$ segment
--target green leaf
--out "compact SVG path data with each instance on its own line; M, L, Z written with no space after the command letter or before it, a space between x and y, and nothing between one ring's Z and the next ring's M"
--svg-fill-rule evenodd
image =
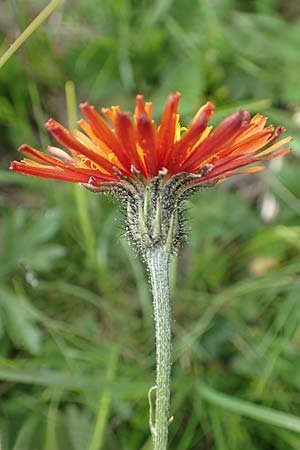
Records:
M13 271L19 270L22 265L38 271L48 270L56 260L62 258L66 252L64 247L53 242L47 243L58 231L60 224L60 213L56 210L49 210L35 218L29 216L29 212L23 208L19 208L10 214L5 220L2 233L3 237L4 246L3 250L2 273L7 275Z
M33 354L38 354L41 349L41 343L42 335L40 330L26 306L26 304L13 292L9 290L5 287L1 285L0 290L0 309L2 313L4 326L15 347L24 349Z

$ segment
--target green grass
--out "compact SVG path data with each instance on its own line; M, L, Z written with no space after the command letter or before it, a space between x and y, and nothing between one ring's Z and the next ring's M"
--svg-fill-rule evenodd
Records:
M174 360L172 370L172 414L175 418L170 426L170 450L298 450L300 442L300 347L299 170L297 151L299 130L300 11L297 1L218 1L210 2L159 0L154 2L127 0L74 0L63 2L8 60L0 70L1 185L0 202L0 428L3 450L150 450L148 391L154 380L154 334L147 278L142 264L122 237L121 214L116 205L107 199L66 184L23 177L7 171L9 160L19 157L14 150L24 142L45 149L50 140L42 125L50 115L72 127L78 114L73 104L87 99L99 106L118 104L129 110L134 106L134 94L141 92L155 101L156 118L169 91L179 90L184 94L181 107L184 123L188 122L201 102L210 99L218 105L215 122L239 106L267 114L275 124L283 124L294 137L294 155L285 159L279 171L275 164L262 174L244 177L211 190L204 190L187 203L188 242L172 265L172 292ZM1 4L0 56L48 3L41 0L11 0ZM277 202L278 213L270 224L262 220L262 204L270 197Z

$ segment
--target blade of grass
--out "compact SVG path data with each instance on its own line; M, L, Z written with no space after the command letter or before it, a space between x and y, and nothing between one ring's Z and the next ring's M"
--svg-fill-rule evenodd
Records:
M217 412L216 408L210 406L208 409L208 413L211 421L212 432L213 432L216 448L216 450L228 450L228 448L225 440L221 422L218 411Z
M51 402L48 408L47 414L46 425L45 437L44 450L58 450L56 431L57 424L58 406L58 402L57 395L54 395L54 397Z
M12 450L17 450L21 448L28 448L29 446L30 441L32 441L32 437L35 435L37 427L39 426L40 418L41 420L40 414L36 413L37 414L31 415L27 418L26 419L22 425L18 434ZM2 448L1 445L1 438L0 441L0 449Z
M97 253L97 241L95 231L91 221L91 215L88 207L89 203L89 193L79 185L75 184L71 186L75 201L76 208L79 224L83 239L83 247L86 253L86 260L87 266L96 270L99 281L99 286L104 293L113 298L114 294L107 272L105 265L101 262L98 254ZM77 102L74 81L68 80L65 85L65 93L67 109L69 127L71 130L76 127L77 115Z
M198 387L198 392L201 398L202 398L210 403L218 406L234 413L247 417L272 425L300 433L300 419L294 415L276 410L272 408L255 404L226 395L211 388L203 384Z
M192 447L192 443L194 439L196 432L196 430L198 423L196 416L192 413L185 428L180 437L180 440L177 445L176 450L187 450Z
M45 123L45 118L42 109L41 100L37 84L29 79L28 86L28 90L32 105L33 112L36 122L38 129L39 138L42 145L42 147L46 148L49 143L49 141L48 137L45 133L45 132L43 125L44 121Z
M219 121L228 115L234 113L237 109L241 109L246 110L250 112L262 111L270 108L272 104L272 100L268 99L263 99L259 100L246 100L242 102L237 102L233 104L218 108L212 120L212 123Z
M84 190L79 185L74 185L73 187L76 204L76 209L78 214L78 218L81 229L84 239L87 258L89 264L95 265L97 260L95 251L96 245L96 239L94 231L91 222ZM65 85L65 92L67 108L68 120L70 131L76 126L77 116L77 104L75 87L74 83L70 80L68 80Z
M68 117L68 125L70 130L71 130L76 126L77 118L77 103L75 86L73 82L74 81L68 80L65 84L65 92L66 102Z
M275 433L278 437L280 439L286 443L289 447L290 450L299 450L299 437L292 433L291 432L280 429L277 429Z
M0 68L4 66L4 65L9 59L20 47L33 33L40 26L41 26L44 21L59 7L63 0L52 0L29 25L20 35L15 41L5 52L0 58Z
M145 376L143 380L133 380L123 377L118 377L118 381L107 381L104 377L100 379L96 380L94 376L90 376L79 374L66 373L62 371L46 370L36 370L15 366L9 361L10 367L3 367L3 362L0 358L0 381L15 383L19 383L36 386L45 386L54 389L78 392L83 391L89 392L110 391L114 397L120 396L128 396L132 398L143 398L145 392L149 386L151 379Z
M299 315L297 314L298 304L298 296L296 292L295 294L287 304L284 309L284 314L282 326L277 331L274 338L274 343L271 349L267 350L266 353L268 356L267 362L263 370L262 369L262 374L258 382L255 391L255 395L260 398L262 394L267 386L268 382L272 376L272 373L275 371L276 365L280 359L280 357L284 352L288 344L291 340L298 326L299 322ZM283 328L282 336L278 338L279 332Z
M111 390L104 390L100 398L98 410L90 443L88 450L100 450L103 448L104 438L108 421L111 403ZM117 368L119 351L118 347L114 347L111 352L110 357L108 361L106 375L106 381L111 382L114 380Z

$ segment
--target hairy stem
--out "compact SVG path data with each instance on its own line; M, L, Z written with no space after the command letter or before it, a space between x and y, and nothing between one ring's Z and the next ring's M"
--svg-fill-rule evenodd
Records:
M169 289L169 254L164 246L148 251L147 260L150 277L153 299L155 325L156 339L156 384L155 389L156 393L155 412L155 422L151 427L152 436L153 438L154 450L166 450L168 441L168 429L170 396L170 381L171 359L171 319Z

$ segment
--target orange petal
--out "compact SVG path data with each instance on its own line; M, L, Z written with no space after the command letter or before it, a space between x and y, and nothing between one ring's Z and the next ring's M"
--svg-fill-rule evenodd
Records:
M171 157L171 164L166 164L170 170L183 161L187 157L189 148L195 144L200 138L202 133L207 129L207 125L209 120L212 115L214 110L214 106L211 102L207 102L202 108L200 108L187 131L175 145Z
M115 123L115 130L123 151L125 151L128 158L131 164L135 166L135 168L144 173L144 169L142 165L138 154L136 145L137 139L134 127L132 122L127 114L119 112L116 116ZM119 154L117 152L117 157Z
M66 181L80 183L87 183L89 179L89 176L83 176L83 174L77 172L73 173L65 172L64 170L53 167L46 166L26 165L21 162L13 161L10 166L10 170L16 171L25 175L34 176L44 178L48 178Z
M224 147L231 144L237 136L241 134L249 125L250 121L249 113L245 111L240 110L227 118L211 133L209 137L200 144L186 160L181 167L183 171L187 171L192 170L195 164L199 165L202 162L206 160L215 153L221 146Z
M102 117L96 112L95 107L90 105L87 102L80 104L80 108L87 118L90 124L92 130L95 135L109 147L111 148L114 153L119 148L118 143L112 131L108 125Z
M263 151L256 155L260 157L263 156L275 151L276 150L292 140L292 138L293 137L289 136L285 138Z
M157 167L157 136L155 127L151 119L151 115L146 111L146 107L143 103L143 98L140 94L136 98L136 110L135 114L136 122L137 134L138 142L144 153L144 158L148 179L156 175L155 171L155 167Z
M177 92L176 94L170 94L168 97L162 116L160 124L158 131L158 164L156 168L157 171L165 165L167 160L166 155L169 155L174 144L175 135L176 131L177 113L178 106L181 94Z
M46 123L46 127L51 134L63 145L76 155L81 154L85 155L89 159L105 169L107 171L112 174L114 173L113 166L109 161L98 154L81 143L66 129L60 124L52 119L51 119Z

